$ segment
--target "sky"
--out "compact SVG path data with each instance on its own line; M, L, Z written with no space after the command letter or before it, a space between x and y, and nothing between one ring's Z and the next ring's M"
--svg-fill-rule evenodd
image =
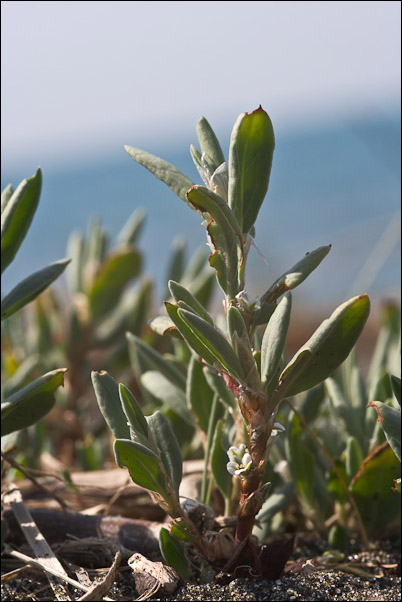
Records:
M180 136L193 136L195 122L202 115L206 115L218 134L242 112L254 110L260 104L268 111L278 130L307 127L311 123L340 114L360 114L395 107L400 97L400 1L378 1L186 2L2 1L2 144L3 166L27 162L34 167L48 163L85 162L107 154L111 148L128 144L143 147L161 139L169 146Z

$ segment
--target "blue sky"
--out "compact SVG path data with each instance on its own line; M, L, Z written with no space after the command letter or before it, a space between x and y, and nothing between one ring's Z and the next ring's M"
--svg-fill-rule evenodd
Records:
M33 161L35 166L44 162L84 161L96 154L106 156L111 146L130 144L149 147L152 141L164 139L168 147L178 135L192 136L196 120L203 113L216 126L226 128L241 112L253 110L260 104L270 112L278 131L293 127L304 127L321 119L330 120L332 115L383 111L399 102L400 78L400 2L329 1L297 2L124 2L4 1L2 5L2 147L6 162Z

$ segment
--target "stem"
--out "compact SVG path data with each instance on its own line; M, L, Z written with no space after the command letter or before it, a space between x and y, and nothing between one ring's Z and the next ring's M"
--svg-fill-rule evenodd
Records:
M347 495L352 506L355 512L362 538L366 546L368 546L369 542L366 530L363 523L362 518L354 497L338 468L331 456L324 447L321 442L315 434L309 427L299 412L294 407L288 399L284 400L297 416L303 427L315 443L323 453L331 465Z

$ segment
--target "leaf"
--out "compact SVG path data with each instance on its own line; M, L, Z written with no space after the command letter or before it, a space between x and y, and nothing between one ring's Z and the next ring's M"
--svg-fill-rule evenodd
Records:
M222 376L217 372L213 369L208 366L204 366L203 370L206 380L211 388L218 396L221 402L232 409L236 408L236 400L232 392L228 389L226 384Z
M295 288L305 280L311 272L315 270L331 249L331 245L320 247L311 252L309 252L297 263L278 278L261 297L261 307L263 308L264 304L274 301L285 292Z
M141 383L148 392L167 407L171 409L191 426L194 426L194 420L187 406L186 396L183 390L178 387L162 374L157 371L148 371L141 375Z
M98 404L103 416L116 439L130 439L130 430L127 421L127 417L124 412L122 406L119 393L119 387L112 377L105 371L100 372L92 371L91 376L94 389Z
M11 184L8 184L3 190L1 193L1 214L4 211L8 203L14 192L14 190Z
M129 146L124 146L126 152L138 163L143 166L159 179L165 183L178 197L187 202L186 195L187 190L193 186L193 182L179 170L171 164L145 151Z
M170 477L176 495L179 496L179 488L182 477L182 463L183 461L181 451L176 437L168 420L160 411L157 411L148 418L148 425L154 439L157 448L159 452L159 456L164 466L167 473Z
M233 211L244 233L248 233L255 223L258 213L268 189L271 168L275 142L274 133L271 121L267 113L261 107L249 114L245 113L240 116L234 126L231 137L229 153L229 206Z
M60 276L70 261L70 259L64 259L55 262L30 275L13 288L9 294L1 301L1 320L5 319L20 309L25 305L37 297L41 293L55 280Z
M140 443L125 439L116 439L114 442L114 449L117 465L128 468L132 480L139 485L144 488L161 494L165 492L164 478L161 473L158 456L152 451Z
M214 394L204 375L203 365L196 356L192 356L188 365L187 382L186 395L188 403L195 415L198 425L204 433L207 433L213 398Z
M398 410L384 403L377 401L371 401L367 407L372 407L376 410L378 417L377 421L384 432L387 439L392 449L400 462L401 460L401 411Z
M185 549L185 546L168 532L166 528L162 527L160 531L159 540L159 545L162 556L164 560L167 564L175 569L182 579L186 582L189 580L191 573L189 562Z
M243 239L240 227L232 212L224 200L205 187L199 186L193 186L187 193L187 200L195 210L208 219L207 230L212 252L209 259L210 265L216 269L218 281L223 291L233 299L239 291L239 284L244 266L243 245Z
M293 413L290 417L287 424L285 445L286 449L286 453L292 473L295 482L299 491L307 502L312 506L313 496L313 492L315 467L315 459L312 453L304 442L303 437L304 432L298 416Z
M362 450L357 439L353 436L349 436L347 440L345 459L346 473L349 480L351 480L357 473L360 469L363 461L363 455Z
M211 459L211 470L217 486L221 493L226 499L230 498L232 491L232 476L227 470L227 464L229 460L227 455L227 451L229 448L229 442L228 442L224 432L226 420L220 419L217 423L212 444Z
M290 293L287 293L280 301L270 319L264 333L261 348L261 378L264 389L268 388L279 367L285 345L287 333L289 327L292 301Z
M157 370L168 379L184 391L186 384L186 380L183 374L174 366L165 360L162 355L145 342L133 334L129 332L126 335L128 343L131 361L136 374L139 379L141 374L150 370Z
M123 227L119 233L117 237L117 243L120 245L133 245L137 242L144 227L145 222L146 218L146 214L143 209L139 208L134 211L125 223Z
M1 228L1 271L2 273L13 260L18 250L28 231L37 208L40 197L42 182L42 176L41 171L39 168L32 177L23 180L12 195L8 200L2 213Z
M181 336L172 320L167 316L157 316L151 319L148 323L151 329L156 333L161 336L170 335L175 337L181 339Z
M3 436L13 432L30 426L36 422L50 411L54 405L55 401L54 393L58 387L63 385L65 369L55 369L36 379L4 400L1 405L1 435Z
M168 284L169 290L173 298L177 303L181 301L186 303L191 309L194 313L198 315L208 322L213 326L213 319L209 314L194 296L183 286L177 282L169 280Z
M391 375L390 377L393 393L399 405L400 407L401 405L401 379L394 375Z
M117 249L104 260L99 271L96 275L88 294L91 311L94 320L97 320L112 309L117 303L123 290L128 283L140 273L142 260L139 252L133 247L128 246L126 247Z
M276 488L262 505L261 509L255 518L260 522L266 522L271 521L274 516L285 507L292 497L294 493L294 482L288 482Z
M202 153L205 154L205 158L210 167L211 167L214 172L225 160L220 144L211 126L205 117L201 117L197 123L196 129Z
M234 376L240 381L244 381L244 373L241 365L234 351L226 339L213 327L206 321L192 313L179 308L177 313L179 317L191 330L193 334L208 350L216 362L223 366L225 370Z
M331 404L334 409L335 420L341 418L345 423L346 428L342 431L354 436L358 441L362 449L365 449L366 439L365 433L362 427L363 423L361 416L360 408L353 407L348 398L340 386L334 378L327 378L325 381L324 386Z
M140 433L146 438L148 438L148 424L140 406L131 391L123 384L119 384L119 395L123 410L129 423L134 431Z
M391 448L385 443L379 447L364 460L361 469L352 481L350 488L357 505L368 534L372 536L377 536L384 532L385 527L400 516L400 497L396 495L392 488L394 480L400 476L400 463Z
M367 295L362 295L353 298L342 304L333 312L331 316L322 323L312 336L296 354L281 373L278 393L281 398L292 395L311 388L331 375L338 366L344 361L356 342L364 326L370 311L370 303Z

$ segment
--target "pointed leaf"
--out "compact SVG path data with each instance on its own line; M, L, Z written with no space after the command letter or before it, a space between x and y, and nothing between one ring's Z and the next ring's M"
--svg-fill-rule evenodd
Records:
M293 289L303 282L314 269L316 269L321 262L329 252L331 248L331 245L320 247L311 252L306 253L304 257L291 268L279 277L261 297L261 307L265 303L269 303L274 301L286 291Z
M177 303L181 301L185 302L194 312L212 325L213 325L213 319L209 314L199 302L187 289L177 282L169 280L168 284L169 290L172 296Z
M292 301L290 293L287 293L281 300L271 317L265 330L262 341L261 352L261 378L264 388L267 388L276 374L280 363L285 345L287 333L289 327Z
M166 472L169 476L177 496L179 495L179 488L182 477L182 464L183 460L179 444L170 424L167 418L160 411L156 411L155 413L148 417L148 425L154 439L157 448L159 452L159 456L165 468Z
M116 439L114 442L114 449L116 461L119 466L128 468L131 477L134 482L148 490L162 494L165 490L163 477L160 470L159 458L154 452L140 443L125 439Z
M4 400L1 404L1 435L3 436L13 432L30 426L36 422L51 410L55 402L54 394L57 388L63 385L65 369L58 369L49 372L33 381Z
M299 392L309 389L330 376L339 365L344 361L356 342L364 326L370 311L370 303L367 294L352 298L339 306L330 317L324 321L308 341L295 355L280 375L280 385L278 391L279 397L294 395Z
M149 393L167 407L171 409L191 426L194 426L194 420L188 408L185 394L183 390L182 390L169 380L162 374L156 371L148 371L141 375L141 383Z
M202 153L205 154L205 159L214 172L225 160L220 144L211 126L205 117L201 117L197 123L196 129Z
M119 384L119 395L123 410L129 423L134 431L142 434L146 438L148 438L148 424L140 406L131 391L123 384Z
M5 319L20 309L34 299L48 287L52 282L58 278L70 262L70 259L64 259L55 262L30 275L13 288L9 294L1 301L1 320Z
M92 316L96 320L100 318L106 313L113 309L117 303L123 290L132 279L139 275L141 268L142 261L140 253L133 247L127 246L118 248L106 258L102 264L99 272L96 276L88 293Z
M35 174L31 177L22 181L7 202L2 214L1 225L1 271L2 273L13 260L21 244L25 237L30 226L38 205L41 191L42 181L41 169L38 169Z
M275 142L274 133L271 121L267 113L261 107L249 114L246 113L240 116L233 129L231 138L229 154L229 205L234 212L238 222L242 225L242 231L247 234L254 224L268 188Z
M240 381L244 380L244 373L241 365L234 351L226 339L213 327L206 321L192 313L178 308L178 315L191 329L193 333L197 338L209 351L217 362L225 368L225 370L234 376Z
M138 163L143 166L159 179L165 183L178 197L187 202L186 197L187 190L193 186L193 182L179 170L171 164L145 151L129 146L125 146L125 149L130 156Z
M203 365L196 356L192 356L189 363L187 377L187 382L186 395L188 403L195 415L198 425L205 434L207 432L214 394L211 388L208 384L204 375Z
M380 425L385 434L388 441L395 454L401 462L401 412L398 410L381 402L373 401L368 404L368 407L372 407L376 410L378 417L377 421Z
M220 419L217 423L215 430L212 446L211 459L211 465L212 473L218 488L222 494L226 499L230 498L232 491L232 475L227 470L228 457L227 452L229 448L229 444L225 435L224 430L226 421L224 419Z
M112 377L106 371L98 372L92 371L91 376L94 389L98 404L103 416L116 439L130 439L130 430L127 421L127 417L124 412L122 406L119 393L119 387Z
M159 545L162 556L167 565L172 566L186 583L189 580L191 573L189 562L185 549L185 546L168 532L163 526L160 531L159 540Z

